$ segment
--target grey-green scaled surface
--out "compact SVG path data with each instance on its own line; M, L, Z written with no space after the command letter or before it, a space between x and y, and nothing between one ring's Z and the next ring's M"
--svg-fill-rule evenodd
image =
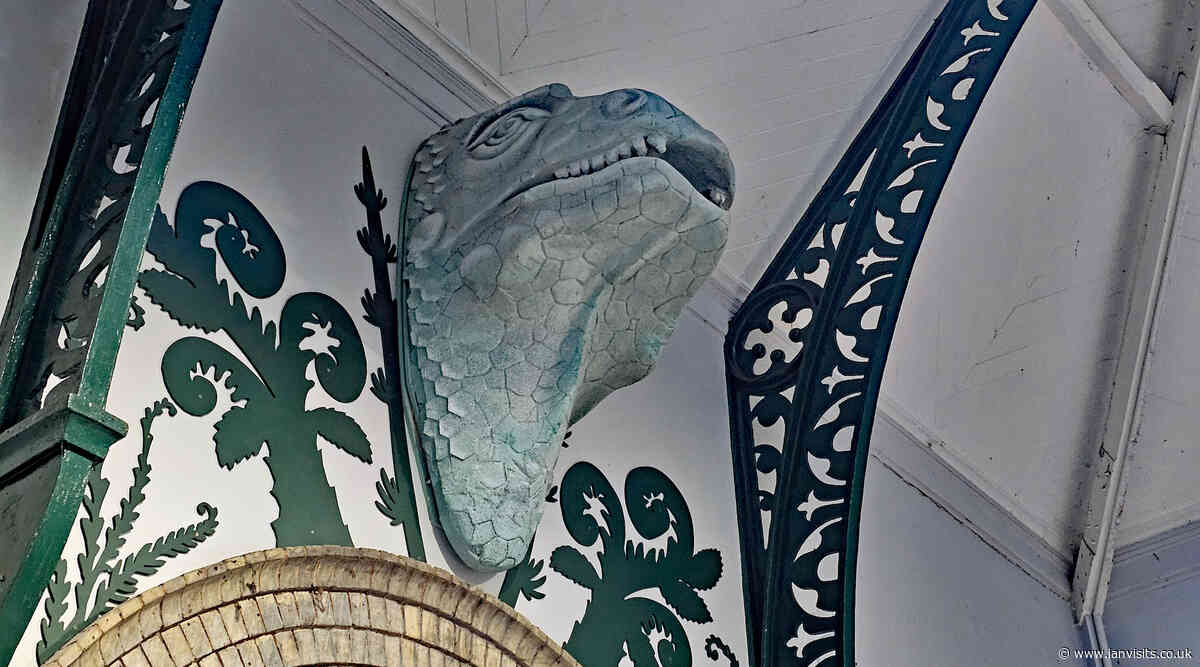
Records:
M564 84L552 84L451 125L424 141L415 156L403 221L403 292L405 381L442 531L457 554L472 568L491 572L520 564L533 538L565 430L611 392L647 376L686 304L715 267L725 244L733 189L733 167L723 142L659 96L630 88L592 97L574 97Z

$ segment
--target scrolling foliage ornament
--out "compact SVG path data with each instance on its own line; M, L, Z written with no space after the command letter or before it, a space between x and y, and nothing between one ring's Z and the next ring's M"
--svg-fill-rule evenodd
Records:
M218 384L230 390L230 403L214 426L214 448L218 464L228 469L266 450L264 460L273 480L270 492L279 506L279 517L271 523L278 547L320 544L352 546L350 533L342 518L335 490L328 481L317 439L318 435L342 452L368 464L372 459L371 445L360 425L348 414L333 407L307 407L310 392L318 382L328 397L344 405L358 399L366 379L365 351L352 317L335 299L319 291L293 294L284 303L278 322L265 320L257 306L249 307L241 292L259 300L277 295L284 283L286 259L279 237L253 203L227 185L202 180L185 187L177 203L173 229L160 209L156 215L146 250L167 268L142 270L138 281L149 297L180 325L210 334L222 330L248 363L206 337L188 336L171 343L164 354L160 368L170 396L185 413L200 417L218 410ZM217 275L218 256L241 291ZM316 383L308 377L312 365Z
M26 240L0 332L0 520L5 539L0 541L0 628L25 628L58 560L83 495L84 481L127 426L104 409L120 338L130 317L132 291L168 160L220 5L220 0L94 0L89 3ZM0 663L7 663L21 635L16 632L0 632Z
M35 649L38 662L43 664L65 643L106 612L123 602L135 593L139 579L155 574L168 559L188 552L213 535L218 524L216 508L203 501L198 504L195 511L206 518L198 522L180 527L142 545L122 560L120 552L140 516L139 508L146 499L146 489L150 482L149 453L154 440L151 428L156 418L176 415L177 409L168 399L162 399L145 408L140 424L142 436L141 449L131 472L132 482L107 528L101 510L111 482L102 476L98 465L87 478L87 491L82 502L85 515L78 523L84 550L75 557L79 580L73 584L67 578L67 561L61 558L49 581L43 607L47 616L40 623L41 638ZM67 592L74 592L74 615L68 619Z
M569 534L583 548L599 545L598 572L580 550L566 544L552 551L549 567L591 593L582 618L576 622L564 648L585 665L618 665L625 656L636 666L691 666L691 647L680 619L702 624L713 621L711 612L699 592L714 588L723 573L721 555L714 547L696 551L691 513L677 486L658 469L642 466L629 471L624 484L624 512L618 495L602 472L591 463L579 462L569 468L562 480L561 513ZM644 542L626 538L626 512L635 531ZM667 606L639 593L655 590Z
M713 616L702 594L717 585L723 573L722 555L716 548L696 549L692 515L680 490L662 471L646 465L632 469L625 478L623 501L602 471L591 463L580 461L571 466L562 477L561 502L553 497L560 487L554 486L546 502L559 503L566 531L580 548L565 544L551 551L549 569L589 591L588 602L563 647L584 665L615 665L627 662L639 667L660 666L691 667L693 660L691 645L682 621L698 624L712 623ZM540 589L546 580L543 560L532 561L532 547L521 564L507 572L498 599L515 608L519 594L532 601L546 597ZM726 659L732 667L738 664L729 646L716 635L709 635L703 645L710 660ZM584 551L593 550L595 566ZM653 591L660 602L644 594Z
M743 554L747 628L753 665L854 665L853 626L857 534L868 446L880 381L901 302L920 242L963 139L1002 61L1033 6L1035 0L950 0L732 321L725 345L733 456Z

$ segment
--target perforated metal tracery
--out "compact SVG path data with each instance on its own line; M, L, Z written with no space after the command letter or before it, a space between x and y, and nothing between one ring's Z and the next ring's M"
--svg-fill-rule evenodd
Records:
M743 548L748 630L754 664L853 665L853 609L858 521L867 451L880 380L907 281L928 221L971 122L1004 57L1033 6L1033 0L950 0L731 323L725 347L733 452Z
M105 284L115 255L156 114L183 38L192 5L181 0L156 0L149 2L124 1L90 8L88 20L101 23L94 50L77 66L94 69L92 85L85 99L74 100L82 109L76 143L56 149L69 150L62 173L48 172L46 177L60 182L44 184L24 257L37 261L22 261L15 284L19 289L37 279L40 290L24 336L25 351L12 383L3 421L6 427L36 412L44 404L58 404L80 387L82 367L95 336ZM21 321L13 321L4 333L6 340L20 334Z

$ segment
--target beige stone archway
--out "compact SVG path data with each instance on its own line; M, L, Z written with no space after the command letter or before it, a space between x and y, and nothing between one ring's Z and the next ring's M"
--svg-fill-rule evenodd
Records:
M463 664L485 667L578 667L578 663L557 644L496 597L480 592L448 572L410 559L375 550L343 547L298 547L254 552L190 572L127 601L78 634L46 663L47 667L150 667L194 665L220 667L267 665L380 665L414 667L456 667Z

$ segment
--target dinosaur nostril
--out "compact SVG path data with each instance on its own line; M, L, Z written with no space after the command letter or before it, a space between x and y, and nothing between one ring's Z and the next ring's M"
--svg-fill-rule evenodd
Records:
M622 89L607 93L602 100L602 109L605 115L611 118L623 118L639 111L647 103L647 97L644 92L634 89Z

